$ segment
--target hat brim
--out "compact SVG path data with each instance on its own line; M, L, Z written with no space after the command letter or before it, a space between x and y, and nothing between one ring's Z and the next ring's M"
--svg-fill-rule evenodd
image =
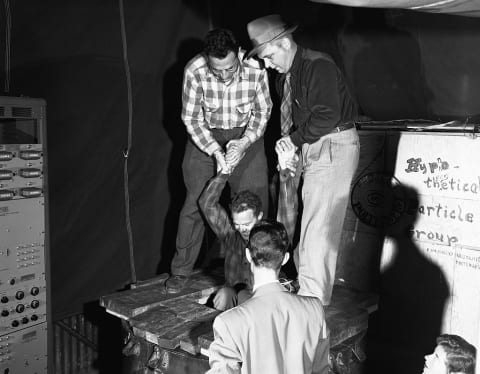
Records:
M292 33L297 29L298 25L294 25L289 27L281 33L273 38L256 46L250 51L245 56L247 59L257 54L265 45L282 37L288 34Z

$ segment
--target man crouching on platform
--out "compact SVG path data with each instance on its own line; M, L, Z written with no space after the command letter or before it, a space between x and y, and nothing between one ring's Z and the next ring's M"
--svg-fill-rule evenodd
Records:
M288 292L279 282L278 276L281 268L289 259L287 232L281 223L274 221L259 221L251 231L246 250L246 258L250 264L254 279L253 296L243 304L222 313L216 317L213 325L214 339L209 348L209 359L210 369L206 374L278 374L283 373L328 374L329 342L324 310L320 299L315 297L301 296Z
M199 199L199 205L208 223L220 242L221 248L225 255L225 286L219 289L213 299L214 308L223 311L235 307L251 297L253 284L253 279L249 263L245 255L245 250L252 227L263 218L261 199L256 194L247 190L239 192L232 200L230 205L231 221L226 211L219 202L222 192L232 171L228 166L222 168L219 164L217 175L208 182ZM289 195L288 203L283 205L279 211L296 211L297 207L296 194L291 192L295 189L292 181L298 162L298 156L293 154L287 155L288 159L283 158L281 167L282 171L280 179L280 201L285 201L284 194ZM292 200L290 196L296 197ZM283 222L288 226L288 222Z

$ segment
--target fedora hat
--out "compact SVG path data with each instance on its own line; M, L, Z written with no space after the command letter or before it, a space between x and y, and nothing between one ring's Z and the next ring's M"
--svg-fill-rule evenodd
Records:
M258 53L261 48L266 44L282 37L295 31L298 25L287 25L278 14L274 14L255 19L247 24L247 30L253 46L253 49L248 53L247 58L249 58Z

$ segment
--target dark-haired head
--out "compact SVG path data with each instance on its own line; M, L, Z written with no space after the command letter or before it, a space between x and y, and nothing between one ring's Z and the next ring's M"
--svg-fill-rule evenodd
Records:
M276 221L265 220L261 220L251 230L247 247L252 261L255 267L263 267L275 270L279 270L284 262L285 256L288 250L289 241L287 233L283 224Z
M239 46L233 34L230 30L219 28L212 30L208 32L204 41L204 46L203 51L206 56L221 59L225 58L230 52L237 53Z
M256 194L248 190L244 190L235 195L230 205L231 214L234 227L241 235L245 241L248 241L249 235L252 228L263 216L261 199Z
M230 208L233 213L239 213L251 209L256 216L262 211L262 204L260 199L258 195L248 190L244 190L237 193L233 198L230 204Z
M443 348L446 353L447 365L447 373L452 373L473 374L475 370L476 354L476 348L461 337L457 335L444 334L437 337L437 345Z

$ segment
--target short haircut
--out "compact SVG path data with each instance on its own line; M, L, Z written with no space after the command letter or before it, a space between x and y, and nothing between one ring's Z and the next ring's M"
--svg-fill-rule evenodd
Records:
M259 197L254 193L248 190L243 190L245 191L241 191L234 196L230 205L230 209L232 213L239 213L251 209L257 217L262 210L262 203Z
M247 247L250 252L252 260L255 266L259 267L263 267L275 270L279 270L280 269L289 244L287 232L283 224L279 222L270 220L261 220L251 230Z
M442 334L437 339L437 344L443 348L446 353L448 374L449 372L455 373L456 372L468 374L473 374L475 370L476 354L476 348L461 337L457 335Z
M203 51L206 56L209 56L222 59L224 58L231 52L237 53L239 46L233 34L230 30L219 28L212 30L208 32L204 41L204 46Z

